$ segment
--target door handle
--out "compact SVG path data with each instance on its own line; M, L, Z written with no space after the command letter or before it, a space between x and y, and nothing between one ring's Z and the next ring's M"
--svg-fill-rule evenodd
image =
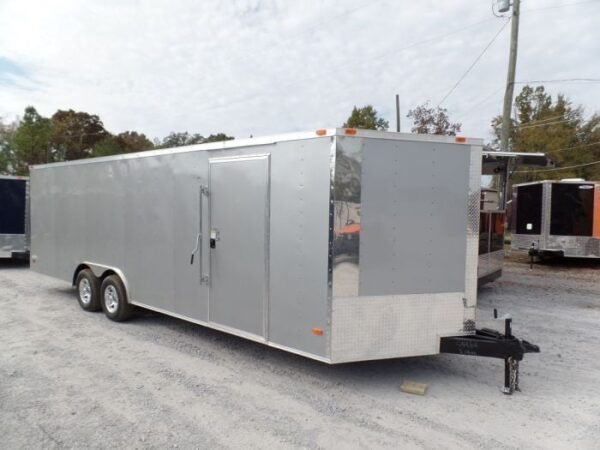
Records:
M190 264L194 264L194 256L197 251L199 254L199 264L200 280L200 284L209 284L209 275L203 272L203 238L202 234L203 226L203 197L209 195L208 187L201 184L199 191L199 232L196 239L196 245L191 255Z
M214 228L210 230L210 247L211 249L215 249L216 247L216 242L220 240L220 234L218 229Z
M191 266L194 262L194 257L195 253L199 250L200 246L201 233L198 233L197 235L195 248L194 249L191 254L190 262Z

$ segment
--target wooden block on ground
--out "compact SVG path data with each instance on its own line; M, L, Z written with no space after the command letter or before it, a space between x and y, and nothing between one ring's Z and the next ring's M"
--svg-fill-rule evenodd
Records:
M420 383L407 380L404 380L400 386L400 390L404 392L413 394L418 395L425 395L428 385L424 383Z

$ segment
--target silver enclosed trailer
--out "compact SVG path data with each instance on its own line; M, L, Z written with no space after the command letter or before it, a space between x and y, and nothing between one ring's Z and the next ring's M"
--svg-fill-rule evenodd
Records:
M480 285L494 280L500 277L502 273L504 258L504 238L507 207L506 194L510 172L520 166L547 166L552 165L552 161L543 153L515 152L506 152L484 149L482 153L482 175L493 188L482 187L481 193L479 245L478 276Z
M600 183L578 179L568 179L560 181L553 180L525 183L513 186L512 240L512 249L530 250L530 256L545 256L550 255L570 257L600 258Z
M439 354L443 337L475 335L480 180L482 140L342 129L322 129L311 132L224 142L38 166L31 171L32 215L32 269L75 284L83 309L102 308L110 319L121 320L129 314L128 304L150 309L329 363ZM451 344L445 351L458 353Z
M28 257L29 247L29 182L27 177L13 176L0 176L0 258Z

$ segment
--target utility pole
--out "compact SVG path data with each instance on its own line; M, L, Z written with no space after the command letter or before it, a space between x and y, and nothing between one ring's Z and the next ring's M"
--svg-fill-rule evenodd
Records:
M400 107L399 94L396 94L396 131L399 132L400 132L401 128L400 115Z
M511 37L509 62L506 88L504 100L503 111L501 134L501 151L508 151L508 142L511 129L511 112L513 99L515 78L517 54L520 8L520 0L513 0L512 11Z

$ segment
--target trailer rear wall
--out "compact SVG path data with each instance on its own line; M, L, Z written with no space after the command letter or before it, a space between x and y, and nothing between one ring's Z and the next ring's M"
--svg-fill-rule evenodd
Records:
M17 254L22 255L26 255L29 248L29 226L28 179L25 177L11 176L0 176L0 257L11 257Z

